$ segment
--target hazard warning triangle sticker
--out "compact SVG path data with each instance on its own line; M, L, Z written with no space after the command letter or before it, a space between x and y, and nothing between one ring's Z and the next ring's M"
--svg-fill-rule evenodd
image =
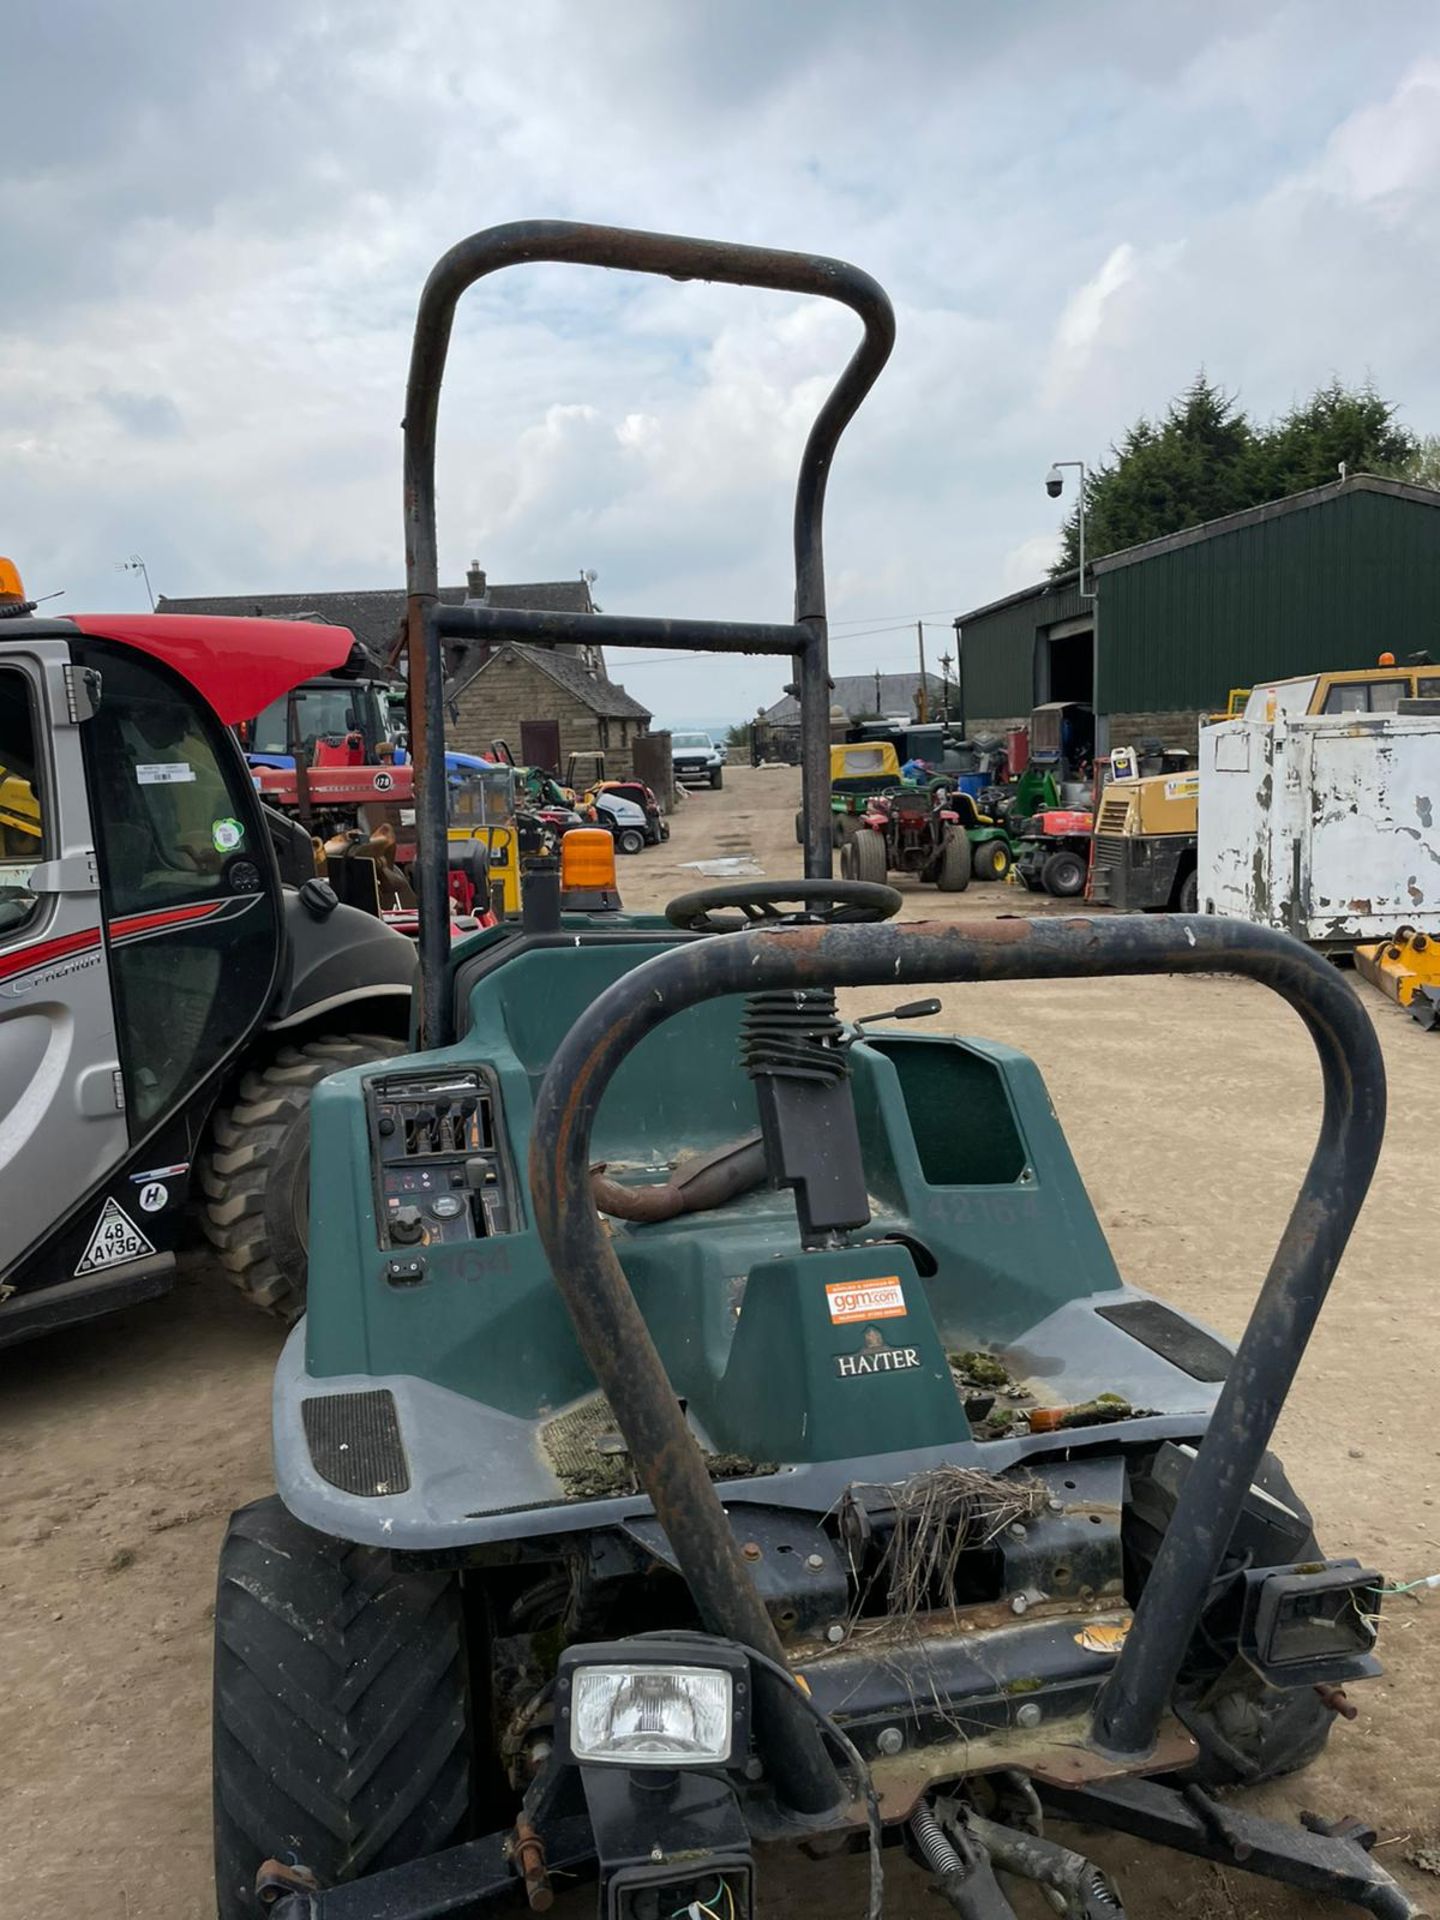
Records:
M129 1262L155 1251L153 1244L128 1216L113 1197L107 1200L82 1258L74 1272L77 1277Z

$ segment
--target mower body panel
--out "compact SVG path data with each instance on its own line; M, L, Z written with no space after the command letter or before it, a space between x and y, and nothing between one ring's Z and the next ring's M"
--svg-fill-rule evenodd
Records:
M880 1031L849 1051L872 1221L849 1249L802 1253L792 1196L760 1187L715 1210L650 1224L612 1223L612 1239L696 1436L748 1499L823 1512L852 1479L890 1479L922 1460L1019 1458L1012 1439L974 1439L965 1408L979 1390L951 1374L952 1356L992 1356L996 1375L1024 1391L1015 1408L1077 1404L1115 1393L1191 1434L1204 1425L1223 1366L1202 1380L1173 1359L1205 1331L1156 1302L1171 1348L1100 1314L1139 1297L1123 1285L1034 1063L1001 1044ZM477 958L463 1038L445 1051L335 1076L316 1090L313 1122L309 1314L288 1345L277 1383L275 1447L280 1490L300 1519L346 1537L420 1549L589 1526L598 1514L644 1511L625 1462L604 1454L605 1413L540 1245L523 1179L534 1095L557 1040L608 983L685 937L637 915L590 923L570 916L573 939L536 947L517 929L494 929L457 950L458 963ZM741 1001L722 998L680 1014L625 1062L600 1107L594 1148L613 1180L661 1184L675 1161L731 1142L757 1127L755 1091L737 1058ZM437 1092L478 1071L484 1091L483 1152L470 1156L490 1231L454 1230L452 1166L431 1156L389 1158L375 1090L402 1087L395 1110L429 1115ZM386 1393L395 1445L366 1492L351 1477L327 1478L306 1431L370 1415L317 1401Z

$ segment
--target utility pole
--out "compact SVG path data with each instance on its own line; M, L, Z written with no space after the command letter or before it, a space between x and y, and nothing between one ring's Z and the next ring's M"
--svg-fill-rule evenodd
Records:
M875 710L877 718L883 718L881 695L881 676L879 671L875 669L874 676L875 702Z
M953 663L953 656L947 652L940 656L940 662L942 669L942 723L948 725L948 685L950 669Z
M920 679L919 683L918 716L920 724L925 725L929 720L928 691L924 646L924 620L917 620L917 633Z

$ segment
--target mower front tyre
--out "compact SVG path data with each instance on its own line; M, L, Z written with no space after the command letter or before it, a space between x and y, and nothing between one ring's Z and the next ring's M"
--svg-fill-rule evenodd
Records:
M314 1871L322 1887L416 1860L468 1837L475 1770L461 1588L454 1573L399 1570L385 1552L314 1533L272 1496L233 1514L221 1551L215 1615L213 1742L216 1889L219 1920L254 1920L264 1911L253 1893L257 1869L270 1856L291 1860Z
M843 862L847 869L849 877L862 882L885 884L888 870L885 838L871 828L860 828L853 835L848 846L843 851Z
M1041 880L1045 891L1056 897L1077 897L1084 892L1087 871L1084 859L1071 849L1062 849L1051 854L1045 861L1041 871Z
M634 856L643 852L647 843L646 836L641 830L633 828L624 828L616 835L616 845L618 852L627 856Z
M945 840L936 874L936 883L940 891L954 892L967 890L972 876L972 859L970 843L967 834L961 829L951 829Z
M291 1323L304 1310L307 1260L310 1102L316 1085L333 1073L405 1052L403 1042L387 1036L326 1034L280 1050L267 1062L245 1073L233 1103L213 1116L210 1147L200 1163L200 1222L230 1280L254 1305Z

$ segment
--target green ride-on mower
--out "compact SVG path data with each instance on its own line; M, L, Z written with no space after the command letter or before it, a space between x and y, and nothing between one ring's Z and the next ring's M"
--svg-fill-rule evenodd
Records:
M904 785L869 798L858 825L841 848L841 872L846 878L883 884L889 872L908 873L947 892L965 891L973 874L971 842L946 792L936 793L915 785Z
M833 846L844 847L860 825L875 796L908 783L902 773L894 744L887 740L831 744L829 751L831 834ZM805 845L805 818L803 808L795 814L795 837L798 845Z
M1005 881L1014 866L1015 850L1004 816L985 812L974 795L961 791L952 791L942 779L932 784L932 793L937 796L937 803L950 812L969 842L972 878L984 881Z
M827 657L820 512L838 438L890 351L891 307L866 274L822 257L541 221L479 233L441 259L421 299L405 414L411 682L417 701L423 1022L413 1053L325 1081L315 1093L308 1312L279 1362L273 1414L279 1495L236 1514L223 1547L216 1612L215 1815L221 1920L429 1920L551 1898L586 1877L612 1920L749 1919L765 1844L868 1851L868 1912L881 1912L887 1860L905 1849L959 1914L1004 1920L1015 1881L1035 1881L1058 1913L1114 1920L1122 1897L1095 1863L1045 1832L1047 1817L1130 1833L1400 1918L1415 1910L1345 1822L1290 1828L1210 1797L1215 1784L1266 1779L1320 1753L1349 1680L1374 1674L1378 1573L1325 1555L1267 1443L1368 1185L1383 1132L1384 1079L1372 1027L1343 979L1285 935L1205 917L896 925L893 889L830 877ZM796 617L771 626L445 607L437 598L433 468L438 393L458 295L497 268L545 259L826 295L854 309L864 331L804 450L795 514ZM659 916L559 913L555 872L530 868L523 913L452 948L445 922L444 639L760 652L792 659L802 695L806 878L688 894ZM1034 1065L1005 1045L842 1023L837 987L1171 972L1247 974L1296 1008L1320 1053L1325 1109L1311 1167L1239 1350L1120 1279Z

